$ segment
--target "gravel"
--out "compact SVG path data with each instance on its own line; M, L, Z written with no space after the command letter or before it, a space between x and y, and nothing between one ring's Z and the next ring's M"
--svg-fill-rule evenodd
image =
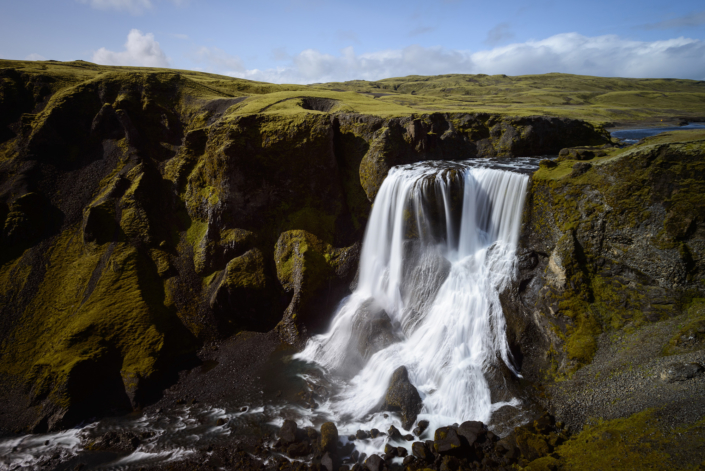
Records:
M677 331L685 316L678 317L645 326L629 334L623 332L602 334L598 341L598 351L592 363L576 372L571 379L550 384L546 389L548 398L543 405L550 410L573 431L579 431L589 419L602 418L607 420L626 417L649 408L656 408L662 425L671 429L697 421L705 416L705 376L700 369L692 378L669 382L662 380L661 374L674 364L685 366L694 363L705 367L705 350L669 356L662 356L663 347Z

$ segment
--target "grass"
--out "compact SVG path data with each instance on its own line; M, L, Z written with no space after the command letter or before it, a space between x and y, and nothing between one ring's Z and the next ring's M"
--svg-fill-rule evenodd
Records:
M705 81L674 79L647 79L607 78L554 73L522 76L449 74L436 76L411 76L373 81L358 80L310 85L279 85L187 70L103 66L83 61L64 62L46 61L20 61L0 60L0 69L14 69L21 73L34 76L45 90L50 93L96 79L133 74L168 74L186 81L183 93L189 97L204 100L222 98L249 97L229 110L232 116L259 113L289 115L302 112L322 113L302 106L302 98L309 97L336 100L330 112L354 112L387 117L438 112L484 112L514 116L547 115L581 119L602 124L646 121L650 122L671 121L677 118L705 118Z

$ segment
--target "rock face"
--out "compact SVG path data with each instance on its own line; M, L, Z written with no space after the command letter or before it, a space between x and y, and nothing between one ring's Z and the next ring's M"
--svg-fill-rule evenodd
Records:
M276 328L286 342L299 345L311 333L322 329L355 276L360 241L374 196L391 166L425 159L465 159L477 156L513 156L557 152L563 146L605 143L605 132L581 121L543 117L508 118L484 114L439 114L393 118L334 112L334 102L308 100L300 113L229 114L225 111L244 100L205 87L180 74L168 72L107 72L89 81L4 69L0 86L0 275L0 381L3 393L0 409L14 418L0 428L41 430L64 428L98 414L128 412L152 400L180 368L189 365L200 346L221 340L243 330L264 332Z
M703 296L705 275L705 200L698 195L705 187L704 141L698 136L689 142L676 143L657 136L626 150L612 149L586 163L559 158L555 168L543 167L533 175L531 191L526 205L519 252L519 275L514 285L508 288L501 297L508 324L508 336L523 376L534 381L570 374L591 361L597 347L597 336L601 333L636 327L678 315L687 309L691 299Z
M423 405L421 398L417 390L410 382L408 376L408 372L405 366L400 366L393 374L385 398L384 410L396 411L400 411L402 416L402 425L404 429L410 430L416 420L418 414L421 410Z

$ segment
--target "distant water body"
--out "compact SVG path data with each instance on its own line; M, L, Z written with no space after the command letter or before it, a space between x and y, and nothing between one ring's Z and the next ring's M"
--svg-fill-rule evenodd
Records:
M620 139L630 144L635 143L644 138L654 136L664 132L686 130L705 129L705 123L691 123L684 126L662 127L658 127L638 129L631 129L619 130L611 132L611 136Z

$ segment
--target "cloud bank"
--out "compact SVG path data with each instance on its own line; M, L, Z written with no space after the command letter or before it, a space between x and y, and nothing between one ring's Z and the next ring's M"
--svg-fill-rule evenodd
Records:
M140 30L132 29L128 35L127 41L125 44L125 51L119 52L114 52L102 47L92 55L92 61L99 64L108 65L133 66L158 67L169 67L169 61L152 33L143 34Z
M516 43L477 52L414 45L401 49L392 49L357 55L352 47L345 48L337 55L326 54L314 49L307 49L294 56L286 66L266 69L246 69L240 59L220 51L212 61L205 60L215 71L236 77L278 83L309 83L352 80L357 79L372 80L409 75L430 75L454 73L473 73L519 75L558 72L587 75L653 78L661 77L705 79L705 41L681 37L672 39L650 42L628 40L615 35L588 37L575 33L563 33L541 40ZM226 67L224 57L231 57L233 68Z

